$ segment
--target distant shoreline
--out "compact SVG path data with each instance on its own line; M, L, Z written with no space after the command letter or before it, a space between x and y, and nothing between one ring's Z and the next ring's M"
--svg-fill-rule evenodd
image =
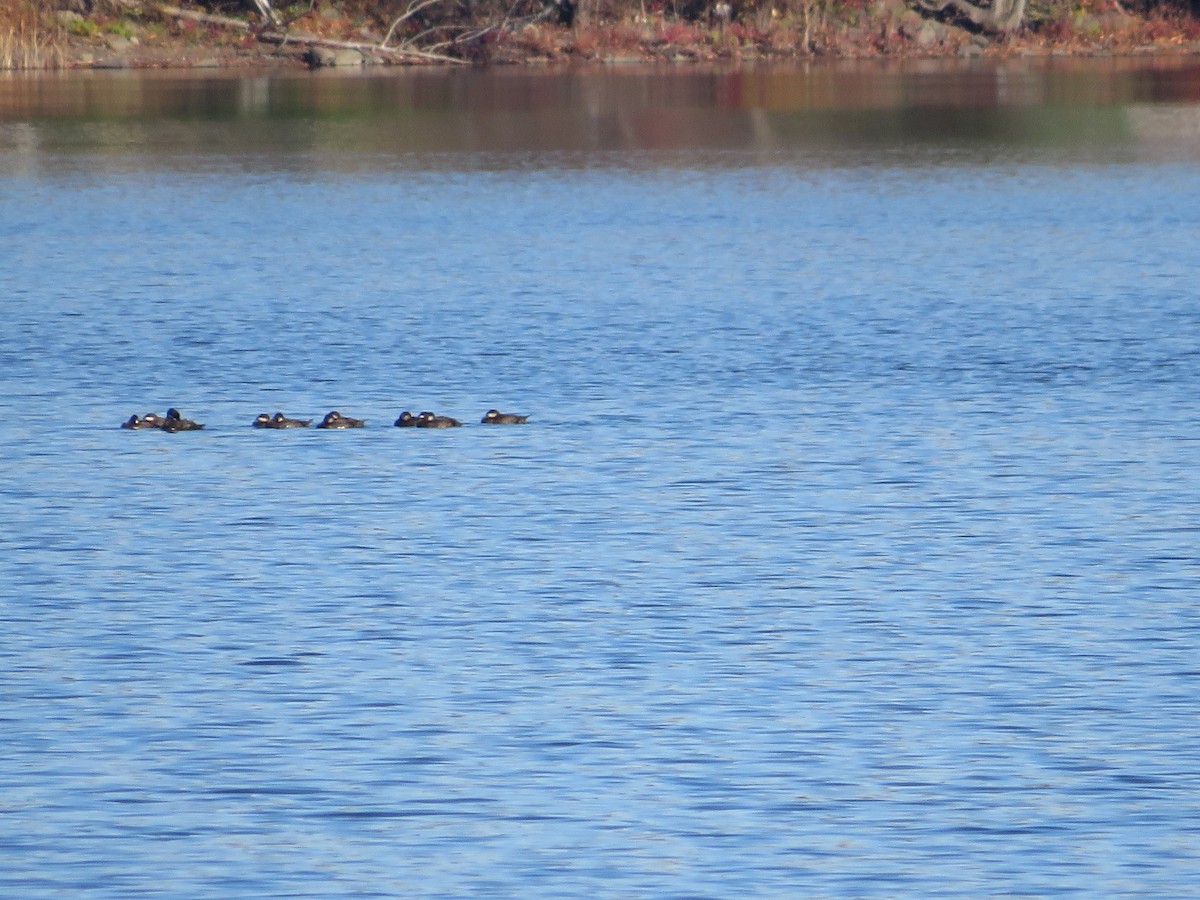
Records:
M428 50L413 42L384 41L375 23L313 14L280 29L264 29L251 19L237 19L169 7L177 16L103 18L56 12L59 34L45 41L38 57L14 69L99 69L358 68L377 65L486 65L564 67L588 65L790 62L841 60L976 59L1151 56L1200 57L1200 21L1188 17L1150 18L1114 11L1072 14L1068 21L1029 26L1007 36L989 36L924 17L898 0L876 0L866 13L846 21L823 22L819 30L796 20L758 16L714 26L711 21L689 22L660 14L617 22L577 23L571 28L545 20L497 28L451 49Z

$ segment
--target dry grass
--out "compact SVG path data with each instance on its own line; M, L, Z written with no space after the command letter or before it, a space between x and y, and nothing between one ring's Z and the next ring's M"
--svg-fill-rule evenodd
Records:
M44 69L63 67L64 61L62 33L48 0L8 0L0 4L0 70Z

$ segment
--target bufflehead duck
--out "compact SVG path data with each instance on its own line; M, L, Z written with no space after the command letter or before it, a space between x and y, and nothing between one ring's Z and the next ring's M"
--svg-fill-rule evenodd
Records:
M191 431L203 429L203 425L192 420L182 418L178 410L174 408L170 408L162 422L161 426L162 430L172 433L182 431Z
M339 429L364 427L366 421L345 416L335 410L327 414L317 428L326 429Z
M463 424L452 417L437 415L429 411L424 411L417 418L416 427L429 428L445 428L458 427Z
M161 429L164 419L155 413L151 412L140 418L135 414L121 424L121 428L134 430L147 429Z
M306 427L311 424L312 420L302 420L285 417L282 412L277 412L272 419L272 425L276 428L297 428Z
M310 424L312 420L305 420L286 418L282 412L277 412L273 417L264 412L255 418L253 423L254 427L275 429L296 428L306 427Z
M495 409L489 409L480 422L483 424L521 424L527 422L528 416L506 413L502 413Z

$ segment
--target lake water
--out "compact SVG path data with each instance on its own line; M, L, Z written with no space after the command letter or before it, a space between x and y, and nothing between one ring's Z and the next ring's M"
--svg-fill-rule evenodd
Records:
M6 896L1169 897L1200 896L1200 194L1200 65L1139 62L552 73L475 71L245 77L111 73L0 79L0 892ZM333 408L368 421L356 431L255 430L258 412L319 417ZM123 419L173 406L207 426L200 432L121 431ZM456 415L465 427L439 431L392 428L402 409ZM530 415L525 426L478 425L489 406Z

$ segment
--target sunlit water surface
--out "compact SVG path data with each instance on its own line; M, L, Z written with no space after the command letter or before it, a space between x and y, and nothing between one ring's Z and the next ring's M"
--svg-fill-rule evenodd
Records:
M1195 896L1200 893L1200 360L1198 108L1176 89L1189 73L1100 69L1079 73L946 71L553 74L469 73L243 80L114 76L0 82L0 531L0 892L7 896ZM334 407L369 423L357 432L252 429L259 411L318 417ZM122 419L173 405L207 426L197 433L122 432ZM467 422L445 432L392 428L399 411L432 409ZM488 407L530 414L525 426L478 425Z

